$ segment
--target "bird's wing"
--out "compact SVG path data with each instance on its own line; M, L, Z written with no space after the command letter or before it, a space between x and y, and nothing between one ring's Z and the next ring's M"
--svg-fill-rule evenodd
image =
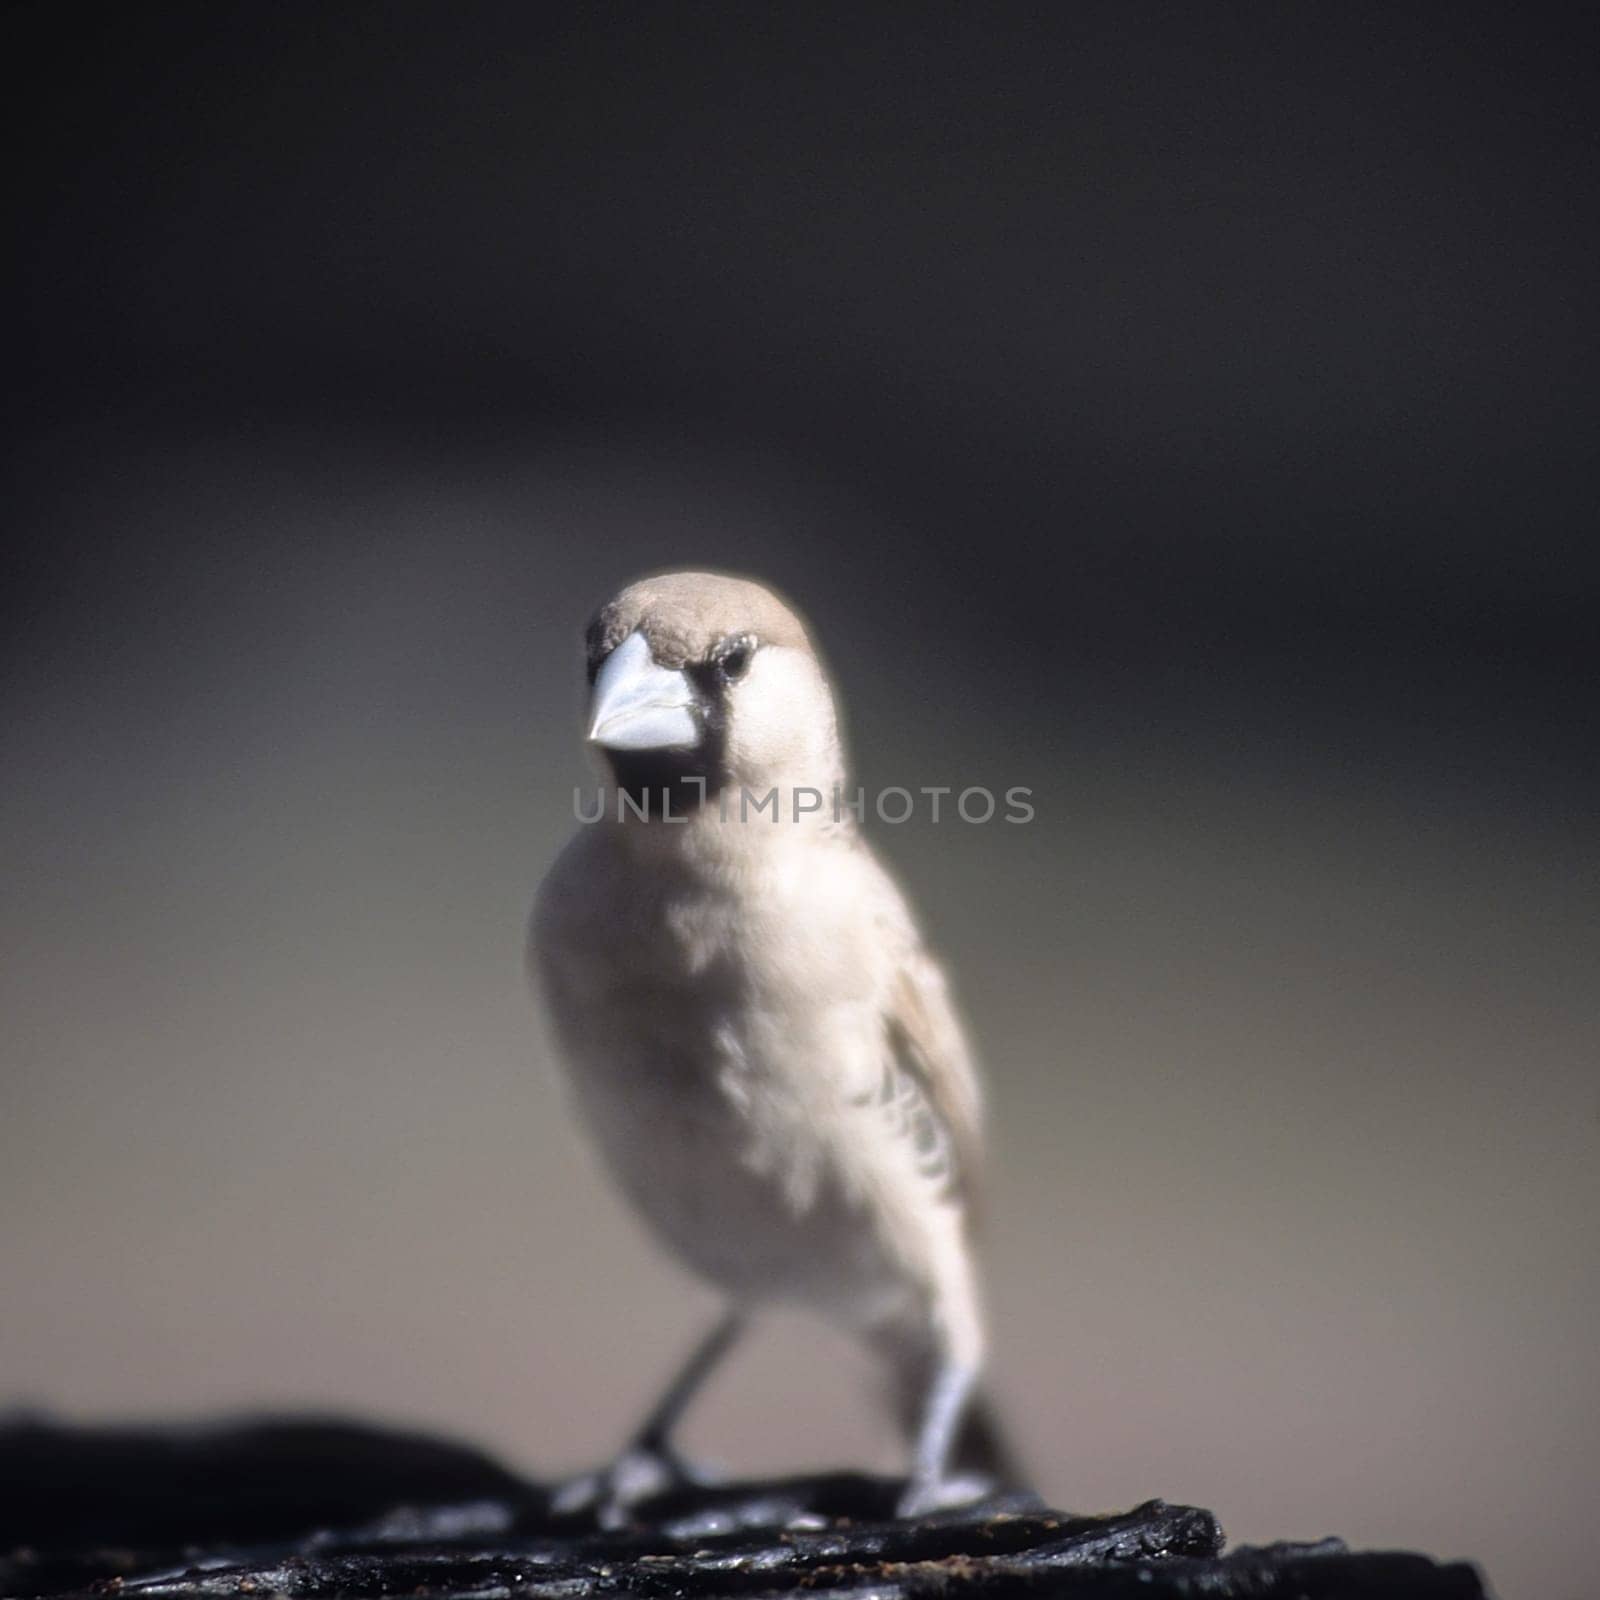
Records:
M982 1109L978 1078L940 966L920 945L915 945L900 964L883 1013L887 1061L884 1086L916 1147L918 1165L925 1175L963 1203L970 1216L975 1209L982 1157Z

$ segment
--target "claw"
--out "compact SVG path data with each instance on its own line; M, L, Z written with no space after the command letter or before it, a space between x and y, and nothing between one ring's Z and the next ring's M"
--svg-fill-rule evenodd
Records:
M934 1480L912 1479L902 1493L896 1507L896 1516L903 1519L916 1518L935 1512L968 1506L985 1499L995 1493L997 1486L994 1480L982 1474L958 1474Z
M609 1532L629 1525L637 1506L671 1489L702 1486L716 1481L716 1475L691 1464L666 1448L636 1446L624 1452L606 1467L571 1478L557 1488L551 1499L551 1512L560 1517L591 1515L598 1527Z

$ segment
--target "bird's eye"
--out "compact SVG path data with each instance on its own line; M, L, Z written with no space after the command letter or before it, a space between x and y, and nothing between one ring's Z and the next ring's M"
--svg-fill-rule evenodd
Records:
M748 669L756 647L756 639L750 635L743 635L725 641L717 652L716 661L721 676L729 682L743 677Z

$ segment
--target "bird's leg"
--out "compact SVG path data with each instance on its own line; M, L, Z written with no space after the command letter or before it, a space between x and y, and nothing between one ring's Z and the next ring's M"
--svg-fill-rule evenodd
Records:
M693 1350L621 1454L605 1468L565 1483L556 1493L552 1509L563 1514L593 1509L601 1526L616 1527L626 1523L631 1506L675 1484L704 1481L702 1474L677 1454L669 1440L686 1407L744 1330L745 1317L739 1310L729 1310Z
M910 1517L975 1499L988 1485L950 1477L949 1467L958 1428L977 1377L977 1367L946 1356L938 1365L927 1393L915 1446L913 1473L896 1509L899 1516Z
M742 1333L745 1319L742 1312L730 1309L697 1345L662 1395L634 1437L631 1449L663 1456L670 1455L669 1440L687 1406Z

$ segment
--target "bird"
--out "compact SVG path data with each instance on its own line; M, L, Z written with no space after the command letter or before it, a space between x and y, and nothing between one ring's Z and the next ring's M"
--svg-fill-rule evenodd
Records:
M529 931L528 967L546 1007L572 1099L621 1191L668 1250L722 1293L726 1309L613 1464L570 1485L570 1504L594 1504L613 1524L661 1485L693 1475L670 1438L692 1397L762 1307L804 1306L865 1343L883 1372L910 1457L896 1513L909 1517L1015 1484L1016 1468L981 1382L987 1341L974 1233L983 1145L980 1079L945 975L849 801L839 709L826 666L800 613L773 590L746 577L674 570L632 582L594 612L584 635L589 685L587 734L617 803L577 828L540 883Z

